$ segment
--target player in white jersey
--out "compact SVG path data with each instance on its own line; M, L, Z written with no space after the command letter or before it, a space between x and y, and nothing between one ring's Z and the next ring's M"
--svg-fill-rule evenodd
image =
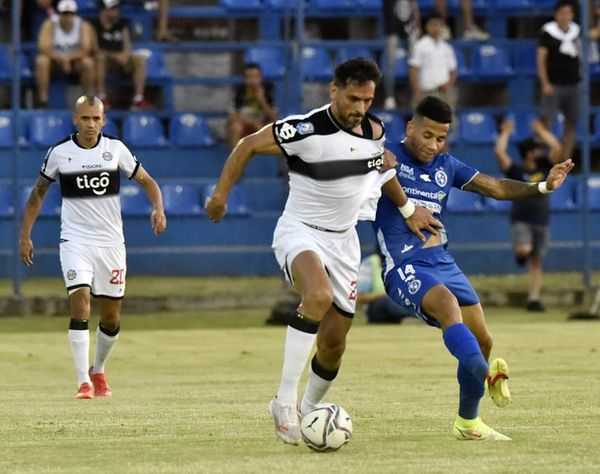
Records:
M254 154L285 155L290 169L290 193L283 213L274 232L273 246L279 264L288 279L301 294L301 303L287 329L282 375L279 390L270 404L277 434L285 443L298 444L300 439L297 405L297 392L300 377L316 339L318 349L312 360L307 386L300 408L304 413L321 400L338 373L345 347L346 335L351 326L356 302L356 284L360 259L360 247L355 228L362 206L384 192L407 218L407 223L414 232L423 237L419 229L435 230L437 222L428 211L413 206L408 200L394 175L395 171L380 173L384 164L384 127L378 119L368 113L380 75L377 64L363 58L354 58L338 66L329 89L332 103L302 116L291 116L276 122L239 141L226 163L212 196L206 203L207 214L215 222L220 221L226 212L227 195ZM396 164L390 153L390 167Z
M148 174L128 148L121 140L103 135L100 131L106 122L102 102L95 96L82 96L77 100L73 117L77 132L50 148L43 163L40 175L30 194L25 208L20 238L20 253L23 263L28 266L33 264L34 247L31 238L31 232L49 187L55 180L60 182L62 198L60 245L60 260L70 304L70 322L68 336L75 364L78 381L77 398L82 399L112 395L104 374L105 363L119 333L121 304L125 289L126 263L119 194L120 179L119 170L142 186L153 207L150 218L153 231L157 235L166 229L166 221L160 188L154 179ZM100 317L97 333L94 363L89 367L89 338L88 321L90 317L91 296L99 297Z

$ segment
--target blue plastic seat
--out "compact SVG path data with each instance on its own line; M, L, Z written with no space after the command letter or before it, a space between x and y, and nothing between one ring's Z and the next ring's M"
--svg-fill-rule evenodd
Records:
M579 207L575 196L577 184L577 180L568 177L561 187L550 194L550 205L552 210L573 210Z
M67 137L76 130L72 122L72 115L68 112L39 112L29 117L28 126L28 136L30 144L34 146L47 148L55 144L59 141Z
M358 6L356 0L310 0L311 5L315 7L318 10L350 10L354 9Z
M496 123L493 117L487 113L481 112L467 112L460 115L459 122L459 128L462 140L468 143L477 144L490 144L494 143L497 137Z
M263 76L268 79L275 80L283 78L286 70L285 64L285 57L283 49L279 47L269 46L257 46L247 49L244 55L244 59L245 63L256 63L260 66Z
M238 186L234 186L229 194L227 202L227 214L234 216L247 216L250 212L243 194ZM203 186L201 195L202 197L202 207L208 198L211 197L217 183L210 183Z
M53 217L60 216L61 212L62 198L59 185L57 183L53 183L48 189L48 191L44 199L40 213L40 216L49 217ZM21 208L24 208L33 187L34 186L24 186L21 190L21 203L20 201Z
M291 9L296 9L298 4L298 0L266 0L265 3L273 9L280 10L282 10L286 8Z
M488 44L484 44L475 48L473 52L473 68L474 72L478 77L483 79L498 80L506 79L513 74L513 69L511 65L509 53L504 48Z
M209 146L214 145L215 141L212 137L208 126L200 114L188 113L178 113L171 117L169 128L169 137L171 142L178 146Z
M166 67L163 53L158 50L144 50L149 53L147 57L146 65L147 75L147 79L152 80L170 78L171 76Z
M5 148L12 147L14 142L13 135L13 130L14 130L11 112L0 112L0 148Z
M361 47L353 47L349 46L347 47L343 47L338 49L336 55L336 64L340 64L352 58L361 57L369 59L375 61L375 57L373 53L370 49Z
M117 124L109 117L106 117L106 122L102 130L103 134L119 138L121 135L118 128Z
M333 76L332 62L328 50L320 47L307 46L302 49L302 65L305 78L310 81L330 81Z
M531 0L492 0L495 8L500 10L523 11L528 11L532 9L533 5ZM533 0L534 2L537 0Z
M483 196L484 209L490 210L498 212L506 212L511 210L512 206L512 201L508 200L497 200L491 197Z
M385 126L386 137L388 141L397 142L404 138L405 135L406 125L403 118L398 114L390 112L385 111L377 113L377 115L384 124Z
M0 83L6 84L12 82L14 70L13 63L8 47L4 44L0 44ZM29 80L33 76L29 60L25 54L21 54L20 57L21 79Z
M483 210L483 203L480 195L475 193L457 190L458 189L452 189L448 196L447 209L452 212L462 213L471 212L479 212Z
M590 209L595 210L600 210L600 176L593 176L588 179L587 183L588 189L589 203Z
M528 76L537 76L537 45L533 43L519 49L516 53L515 70L516 73Z
M358 4L361 8L366 9L381 10L383 7L383 0L357 0Z
M165 184L161 186L163 201L167 215L199 215L203 213L203 209L201 206L200 194L197 186L189 184Z
M14 203L12 197L12 190L10 186L0 186L0 217L8 217L14 215L15 209Z
M246 11L258 11L262 10L264 6L261 0L219 0L219 4L223 7L229 10Z
M454 47L454 50L457 63L457 74L460 80L469 80L473 78L473 72L466 60L464 52L461 48Z
M152 205L146 196L144 190L139 185L129 184L120 187L120 200L122 213L126 216L149 216L152 210Z
M506 119L514 120L515 126L510 138L514 142L518 142L527 138L530 138L533 134L531 127L531 123L535 120L539 118L534 110L520 109L507 114Z
M129 114L125 119L123 125L123 138L126 143L131 146L154 147L161 147L167 145L167 141L164 135L163 125L157 116L150 114L141 113L139 114Z
M396 48L395 54L394 77L397 79L406 79L408 76L408 71L409 69L407 59L408 61L408 55L406 49L400 46Z

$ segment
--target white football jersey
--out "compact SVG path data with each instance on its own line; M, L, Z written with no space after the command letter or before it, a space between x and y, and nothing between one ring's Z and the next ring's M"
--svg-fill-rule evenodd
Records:
M130 179L134 177L140 165L136 158L124 143L118 139L101 135L95 147L88 149L81 147L77 142L75 133L49 149L40 172L42 177L51 182L59 180L62 194L61 223L61 239L81 243L103 246L112 246L124 243L121 209L119 197L120 181L119 169Z
M273 128L274 137L286 157L289 168L289 194L284 211L284 215L289 215L305 223L335 231L345 230L356 225L361 206L372 193L372 189L379 179L379 169L383 163L385 134L377 138L364 137L342 128L331 114L330 104L303 115L290 116L274 123ZM380 120L368 113L363 123L364 125L370 118L383 126Z

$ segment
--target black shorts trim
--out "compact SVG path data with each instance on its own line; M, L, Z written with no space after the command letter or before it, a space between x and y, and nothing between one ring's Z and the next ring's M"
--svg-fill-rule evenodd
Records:
M91 292L92 297L97 298L101 298L113 300L121 300L125 297L124 296L114 297L115 296L104 295L100 295L92 293Z
M354 313L351 313L346 311L342 309L334 302L333 301L332 305L337 312L343 316L347 318L352 319L354 318Z
M71 286L66 287L66 290L69 291L80 288L84 287L88 287L91 291L91 285L84 283L83 284L79 284Z

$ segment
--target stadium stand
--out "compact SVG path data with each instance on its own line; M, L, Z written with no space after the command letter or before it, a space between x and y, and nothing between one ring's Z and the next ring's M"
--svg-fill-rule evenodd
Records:
M135 184L130 184L120 187L120 196L122 212L124 216L142 216L147 217L152 210L152 206L141 187Z
M204 120L199 114L189 113L177 113L171 117L169 124L169 139L173 145L185 147L204 146L210 146L214 145L215 141L211 135L208 126Z
M14 130L12 116L12 112L4 112L0 111L0 148L8 148L13 146L14 140L13 136Z
M28 142L33 146L46 148L51 146L64 138L74 131L74 126L72 122L71 113L66 111L44 111L31 115L27 123L27 132Z
M0 217L9 217L14 215L15 209L13 201L12 191L9 186L0 186Z
M477 212L481 212L484 208L482 199L480 195L475 193L457 190L453 190L449 195L447 203L447 209L452 212L461 213L470 212L468 213Z
M333 71L332 62L328 50L322 47L306 46L302 50L302 68L305 81L321 81L326 82L330 81L333 75Z
M231 216L246 216L251 214L246 202L244 193L240 190L240 186L237 185L232 188L227 201L227 213ZM215 182L204 185L201 192L202 202L203 204L212 194L217 183Z
M180 184L167 184L161 185L161 189L165 208L166 215L182 216L186 215L197 216L203 214L203 209L200 205L200 197L198 187L194 185L182 183Z
M62 199L59 186L51 186L48 190L40 212L40 216L45 217L56 217L60 216ZM21 188L20 204L22 209L25 205L30 194L33 186L25 186Z
M497 128L495 120L490 114L483 112L467 112L461 114L459 118L459 130L461 135L461 139L467 143L480 144L493 144L497 137Z
M164 129L159 117L151 114L141 113L137 114L131 114L126 117L123 124L123 138L125 142L134 147L162 147L167 145L167 141L164 133Z

